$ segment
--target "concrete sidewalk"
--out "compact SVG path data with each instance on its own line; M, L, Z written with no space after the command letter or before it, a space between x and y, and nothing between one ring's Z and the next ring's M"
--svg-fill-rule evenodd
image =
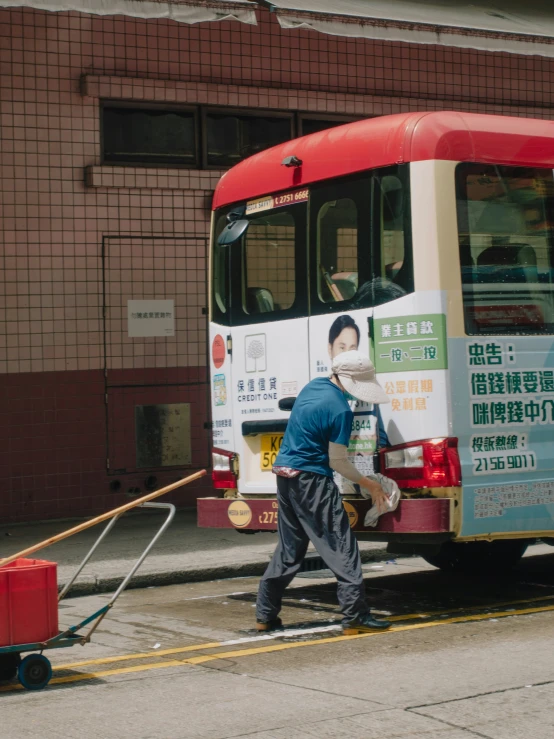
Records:
M277 536L272 533L243 534L231 529L200 529L196 527L196 510L181 510L133 579L130 586L137 588L262 574L275 548ZM127 573L162 523L166 514L155 511L137 511L125 515L107 536L79 578L70 594L79 595L112 591ZM101 524L36 553L35 557L57 562L59 584L67 582L106 525ZM0 557L6 557L76 525L78 521L65 521L0 526ZM363 562L378 561L389 558L382 543L360 542Z

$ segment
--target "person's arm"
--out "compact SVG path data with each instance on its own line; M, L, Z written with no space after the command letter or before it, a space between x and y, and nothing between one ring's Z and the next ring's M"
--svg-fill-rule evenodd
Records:
M382 513L388 510L388 498L379 483L363 476L348 458L347 449L346 445L329 442L329 465L336 472L352 482L359 485L368 491L374 505L376 505L380 513Z
M355 484L359 483L363 476L362 475L348 458L347 450L347 446L331 442L329 444L329 465L333 470Z

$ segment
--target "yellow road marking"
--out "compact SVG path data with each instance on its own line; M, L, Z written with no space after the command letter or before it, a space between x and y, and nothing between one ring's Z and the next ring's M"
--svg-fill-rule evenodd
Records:
M55 672L87 666L107 664L144 659L158 658L164 656L217 648L225 645L221 642L208 642L199 644L153 651L144 653L139 653L86 660L54 666ZM508 601L484 606L462 607L445 611L430 611L386 617L394 623L413 619L434 617L471 610L488 608L492 609L510 605L518 605L549 600L553 600L554 596L544 596L518 601ZM492 617L496 612L487 614ZM338 620L337 626L341 625ZM286 636L286 630L283 635Z
M235 658L302 647L329 644L350 640L383 635L451 624L477 621L490 619L493 615L500 618L517 615L525 615L549 611L554 611L554 606L544 606L546 607L523 609L516 611L497 612L493 614L478 614L471 616L462 616L442 619L438 621L430 621L393 627L385 631L374 632L325 638L307 642L297 642L260 647L208 655L201 655L183 660L182 663L191 664L202 664L213 660Z
M447 618L436 621L431 621L395 626L386 631L328 637L312 641L283 643L238 650L215 653L207 655L199 655L181 660L172 660L90 673L57 677L52 679L50 684L64 684L97 679L110 676L143 672L155 669L160 669L185 665L198 665L217 660L233 659L306 647L312 647L371 637L460 623L466 623L487 620L494 616L500 618L521 615L527 615L554 611L554 605L549 606L497 612L493 614L485 613ZM22 689L20 685L8 685L0 688L0 692L9 692Z
M176 660L167 660L167 661L145 665L138 665L112 670L99 671L94 673L82 673L78 675L61 676L52 678L48 685L63 684L98 679L108 676L133 673L177 666L182 666L184 662ZM0 687L0 692L9 692L17 690L24 690L23 685L9 685Z
M190 645L183 647L159 650L143 653L135 653L127 655L100 658L71 663L64 665L55 665L54 671L61 671L85 666L107 664L126 661L142 659L149 659L153 657L158 657L182 653L192 651L198 651L208 649L222 647L222 642L211 642L195 645Z

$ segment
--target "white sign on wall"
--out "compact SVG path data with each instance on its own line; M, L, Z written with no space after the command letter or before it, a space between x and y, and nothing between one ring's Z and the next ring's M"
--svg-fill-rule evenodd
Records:
M128 337L166 337L175 335L175 325L174 300L127 300L128 322Z

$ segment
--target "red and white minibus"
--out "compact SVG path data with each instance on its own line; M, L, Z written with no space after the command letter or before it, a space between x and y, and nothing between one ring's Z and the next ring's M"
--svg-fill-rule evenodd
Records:
M516 562L530 541L554 537L554 122L454 112L400 114L355 122L285 143L243 161L223 176L214 195L210 271L210 358L213 431L213 497L198 500L198 525L250 531L276 530L278 512L272 468L295 396L312 377L329 374L331 357L355 346L370 355L391 403L381 406L382 434L369 407L356 406L349 454L365 472L376 468L399 483L403 495L397 510L381 517L375 528L364 524L369 505L347 481L338 481L353 529L365 537L388 541L392 551L418 551L439 567L455 567L486 559L497 565Z

